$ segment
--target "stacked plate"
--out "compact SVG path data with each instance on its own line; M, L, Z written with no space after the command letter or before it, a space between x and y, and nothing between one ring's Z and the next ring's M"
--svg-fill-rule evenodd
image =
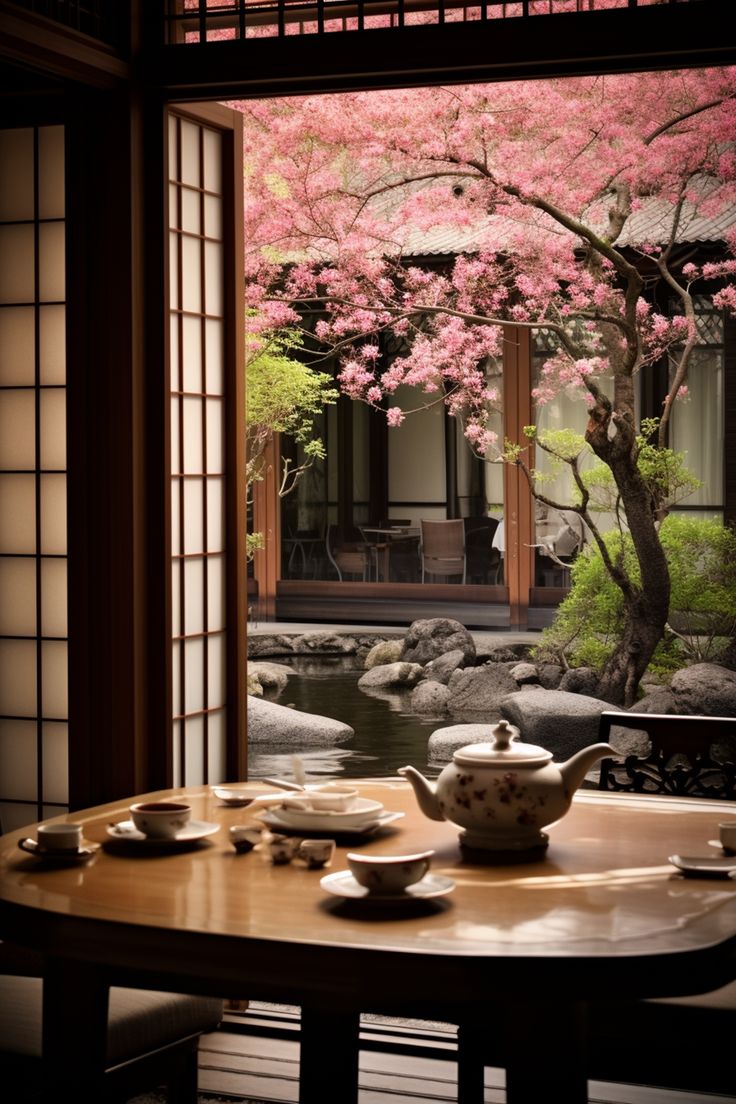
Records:
M315 794L315 801L308 789L302 794L274 795L265 811L259 814L259 818L268 828L287 833L327 835L333 837L340 835L359 835L368 834L401 818L405 814L386 810L381 802L357 796L351 798L343 808L324 808Z

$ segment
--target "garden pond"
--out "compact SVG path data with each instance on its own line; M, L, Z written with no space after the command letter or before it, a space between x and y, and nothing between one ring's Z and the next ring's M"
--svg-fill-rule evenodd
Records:
M432 731L454 722L446 717L420 716L411 712L411 690L400 692L381 690L364 691L358 688L358 679L365 669L362 661L354 656L326 657L297 656L273 659L295 670L284 690L277 696L267 695L268 699L304 712L330 717L350 725L356 733L347 743L334 747L299 749L277 747L269 749L254 744L249 751L249 778L273 777L293 778L292 756L297 750L309 780L327 777L382 777L395 776L399 767L412 764L429 777L437 777L443 763L427 761L427 744Z

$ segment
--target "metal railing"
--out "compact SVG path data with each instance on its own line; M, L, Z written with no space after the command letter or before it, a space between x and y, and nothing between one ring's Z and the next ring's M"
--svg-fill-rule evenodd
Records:
M514 0L482 0L478 3L469 3L465 0L169 0L164 14L166 43L199 43L238 39L338 32L457 22L486 22L492 20L522 20L558 14L579 14L619 9L635 10L647 7L699 2L696 0Z

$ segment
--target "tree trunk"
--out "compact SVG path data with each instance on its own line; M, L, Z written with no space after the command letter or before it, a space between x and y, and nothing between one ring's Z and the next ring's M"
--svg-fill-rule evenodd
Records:
M599 696L610 702L628 707L635 702L639 683L663 634L669 613L670 583L668 564L658 534L652 497L637 468L629 459L620 456L609 459L620 493L640 570L641 586L636 585L625 577L621 586L624 598L624 625L621 638L603 671L598 688Z
M621 589L624 602L624 622L621 638L603 671L598 687L599 696L612 703L630 706L635 701L639 683L663 634L669 612L670 580L667 560L659 538L656 520L656 502L638 467L638 453L632 417L611 417L611 410L599 405L591 413L586 437L596 455L610 467L619 493L639 566L640 582L631 579L623 562L608 564L612 579Z

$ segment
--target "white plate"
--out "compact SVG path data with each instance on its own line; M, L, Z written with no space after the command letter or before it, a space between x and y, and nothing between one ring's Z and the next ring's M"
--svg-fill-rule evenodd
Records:
M357 825L348 826L340 823L340 819L322 814L316 819L314 815L299 824L288 823L281 818L279 810L270 810L259 815L258 819L270 829L286 833L301 832L315 833L323 834L328 831L330 837L347 836L355 837L369 834L404 817L404 812L390 812L385 810L376 815L372 815L365 821Z
M685 873L692 873L713 876L728 876L736 871L736 856L689 856L673 855L668 857L668 861Z
M78 864L87 861L96 854L101 845L94 843L90 843L72 852L57 853L39 848L37 841L30 838L17 841L19 848L28 854L44 862L48 862L57 865L65 865Z
M448 877L430 872L420 880L398 893L392 894L380 894L370 891L356 881L350 871L346 870L328 875L321 879L320 884L326 891L334 895L348 899L366 901L370 903L393 904L405 904L413 901L429 899L446 895L455 888L455 882Z
M139 831L135 827L131 819L108 826L107 833L110 838L129 842L133 842L155 847L180 845L196 841L211 835L220 829L220 824L209 822L191 821L183 828L178 831L175 836L162 838L158 837L150 837Z
M295 828L325 831L342 830L353 830L377 819L385 809L381 802L358 797L353 802L349 810L344 811L304 808L300 808L295 804L290 807L286 804L273 805L270 811L278 816L283 823Z

